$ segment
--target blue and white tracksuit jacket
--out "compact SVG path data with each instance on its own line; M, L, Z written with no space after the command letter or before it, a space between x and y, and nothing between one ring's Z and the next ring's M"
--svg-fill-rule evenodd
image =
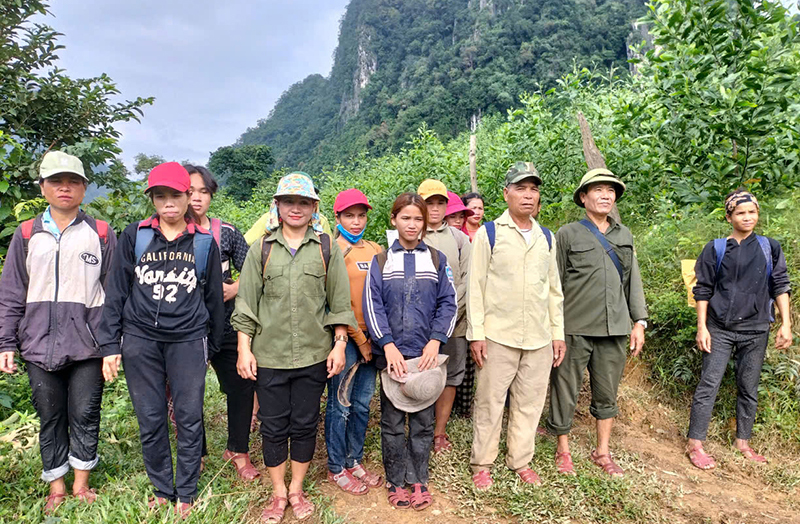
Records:
M413 250L407 251L396 240L387 253L388 257L382 272L374 257L366 280L363 298L363 308L365 319L373 344L373 353L384 355L383 347L392 341L406 359L421 356L424 346L431 340L436 339L445 344L455 328L457 307L453 276L444 254L439 251L439 267L434 267L430 249L423 241Z

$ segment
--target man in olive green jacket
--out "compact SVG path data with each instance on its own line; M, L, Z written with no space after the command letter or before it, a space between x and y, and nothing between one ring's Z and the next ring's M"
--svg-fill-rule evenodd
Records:
M625 189L624 183L607 169L593 169L586 174L574 194L575 204L586 209L586 218L562 227L556 235L559 271L564 295L564 309L567 355L562 365L553 369L551 376L550 412L547 425L549 431L559 437L555 463L559 473L575 474L569 448L568 438L584 373L589 368L592 396L590 411L596 420L597 447L591 454L591 460L611 476L623 475L623 470L610 458L609 443L614 417L618 414L617 393L627 358L626 343L630 334L630 349L634 358L643 347L647 312L640 273L630 230L608 215Z

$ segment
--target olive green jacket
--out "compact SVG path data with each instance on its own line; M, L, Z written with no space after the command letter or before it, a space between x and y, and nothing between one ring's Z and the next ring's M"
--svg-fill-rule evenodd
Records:
M623 277L621 281L616 267L598 240L586 227L578 222L568 224L559 229L556 235L557 257L564 298L565 333L569 335L596 336L622 336L631 333L632 321L643 320L648 317L639 265L635 254L632 234L628 228L608 217L610 225L604 235L617 255L623 267Z
M274 243L266 269L262 269L261 258L262 249L261 241L254 242L247 255L240 277L239 290L231 323L234 328L252 338L251 348L259 367L279 369L292 369L304 367L325 361L332 347L332 332L335 325L358 327L350 303L349 280L342 253L336 241L331 240L331 253L327 276L322 258L319 238L310 227L297 251L293 257L281 228L263 240Z

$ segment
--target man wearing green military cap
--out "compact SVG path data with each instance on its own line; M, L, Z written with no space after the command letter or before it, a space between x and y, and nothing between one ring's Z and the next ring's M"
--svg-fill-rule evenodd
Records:
M467 339L471 341L471 352L478 368L473 419L473 442L470 462L475 487L480 490L489 489L493 483L491 469L497 457L506 397L509 401L506 465L525 483L540 484L542 479L529 466L535 450L536 429L546 400L550 368L561 364L566 348L564 341L561 281L558 274L555 237L535 220L539 207L541 178L532 163L517 162L507 171L503 196L509 207L496 221L485 223L475 234L467 288Z
M625 472L611 459L609 445L614 416L618 415L617 392L627 358L626 342L629 334L631 355L635 358L643 348L647 314L642 283L630 230L609 216L616 202L625 192L625 184L608 169L592 169L582 178L573 198L575 203L586 210L586 218L563 227L556 233L558 266L564 295L565 336L568 352L563 364L552 371L551 380L550 412L547 422L548 430L559 437L555 460L558 472L575 475L568 439L584 372L589 367L592 396L590 411L596 420L597 448L591 452L591 460L609 475L618 476Z

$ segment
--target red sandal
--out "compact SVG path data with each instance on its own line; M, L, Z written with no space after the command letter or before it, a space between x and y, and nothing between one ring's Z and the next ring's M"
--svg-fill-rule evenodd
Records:
M74 497L83 502L89 504L93 503L97 499L97 495L94 489L91 489L87 487L81 487L78 491L73 493Z
M347 469L343 469L340 473L336 474L329 471L327 476L328 480L336 485L341 489L347 493L358 496L365 495L369 492L369 487L359 479L353 476L353 474Z
M264 524L278 524L284 519L285 510L288 505L288 499L285 497L271 496L270 503L262 512L261 519Z
M66 496L66 492L62 493L53 493L49 494L46 498L46 503L44 507L44 513L48 515L53 514L58 507L63 503Z
M590 457L593 463L604 470L605 473L613 477L620 477L624 475L624 470L613 461L611 454L597 454L597 450L592 450Z
M370 472L361 464L356 463L356 466L347 469L353 476L371 488L375 488L380 487L383 483L381 476Z
M555 460L556 467L559 474L575 476L574 464L570 452L560 452L556 451Z
M388 502L394 507L398 509L408 509L410 506L410 499L409 492L403 487L388 485Z
M446 434L439 435L434 435L434 453L438 454L440 453L447 452L452 450L452 444Z
M260 477L260 473L254 466L251 461L248 453L235 453L226 449L222 456L223 460L231 462L236 469L239 477L244 480L249 481L255 480ZM244 465L240 466L236 463L236 459L245 459Z
M710 470L715 468L716 464L714 457L706 453L702 446L699 446L686 451L692 465L701 470Z
M493 480L491 474L488 470L482 470L472 475L472 479L473 483L476 489L480 491L484 491L489 489L493 484Z
M298 493L288 493L288 499L290 504L295 518L296 520L301 521L306 519L313 515L315 508L314 504L309 501L303 491Z
M523 482L537 486L542 484L541 480L537 473L530 468L525 468L515 472Z
M416 483L411 486L410 504L413 509L417 511L423 510L433 503L432 497L426 486L420 483Z
M734 449L743 455L747 459L750 461L761 464L764 464L768 462L765 457L756 453L753 449L748 446L747 448L741 449L734 447Z
M169 505L172 502L168 499L163 497L158 497L156 496L151 498L148 502L148 507L150 510L154 510L161 506Z

